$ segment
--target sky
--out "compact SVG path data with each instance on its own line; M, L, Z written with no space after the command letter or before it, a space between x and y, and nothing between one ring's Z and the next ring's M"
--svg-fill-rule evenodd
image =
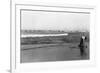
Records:
M21 29L24 30L22 29L27 30L57 30L72 31L89 31L90 18L90 14L80 13L76 13L62 12L52 12L38 11L22 11L21 14Z

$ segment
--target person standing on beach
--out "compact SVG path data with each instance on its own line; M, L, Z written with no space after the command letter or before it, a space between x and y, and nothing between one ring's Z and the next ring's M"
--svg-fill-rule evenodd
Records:
M86 47L85 43L86 37L84 36L83 35L80 39L80 45L79 43L80 53L81 57L82 56L86 55L85 49Z

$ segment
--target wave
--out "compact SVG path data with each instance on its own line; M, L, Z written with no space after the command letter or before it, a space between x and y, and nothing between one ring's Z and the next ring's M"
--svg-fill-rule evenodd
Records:
M67 36L69 34L65 33L63 34L22 34L21 37L39 37L52 36L65 36L66 35Z

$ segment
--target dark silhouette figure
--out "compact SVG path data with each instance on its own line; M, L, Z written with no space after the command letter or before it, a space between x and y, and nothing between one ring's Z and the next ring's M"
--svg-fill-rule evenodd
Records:
M86 46L85 43L86 37L84 36L83 35L80 39L80 44L79 45L80 51L80 55L83 56L86 54L85 51Z

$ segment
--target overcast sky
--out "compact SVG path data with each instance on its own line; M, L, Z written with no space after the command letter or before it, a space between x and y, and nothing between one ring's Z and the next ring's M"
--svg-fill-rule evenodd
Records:
M35 30L59 30L74 31L89 31L90 18L90 14L78 13L69 13L65 12L67 13L59 12L51 12L37 11L22 11L21 14L21 29L25 29L30 30L30 29Z

